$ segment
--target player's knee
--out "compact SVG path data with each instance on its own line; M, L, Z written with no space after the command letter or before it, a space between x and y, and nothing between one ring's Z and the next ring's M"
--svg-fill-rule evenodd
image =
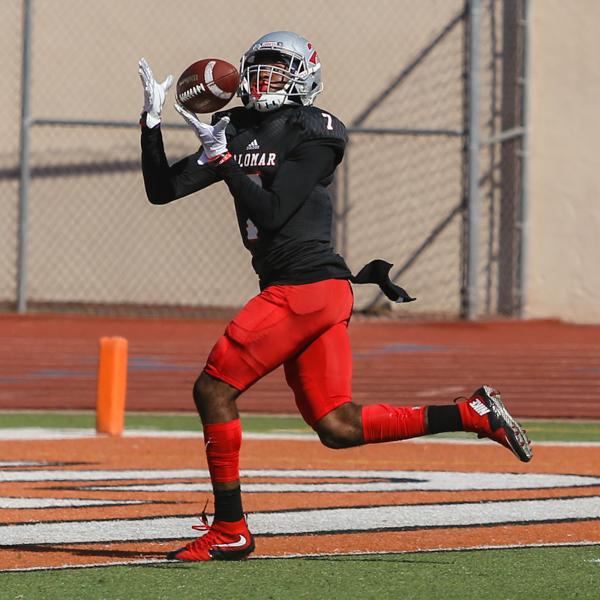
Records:
M318 435L322 444L329 448L336 449L341 449L359 445L363 443L362 430L362 426L360 416L360 407L352 403L347 403L325 416L316 423L314 428Z
M327 447L333 449L340 449L347 448L359 445L362 443L362 433L354 425L344 424L335 427L327 428L321 428L317 430L321 443Z
M208 411L220 410L234 403L240 392L228 384L209 375L203 371L194 383L193 390L193 399L201 415L205 414Z
M317 432L320 440L323 445L331 449L342 449L357 445L357 443L352 435L349 435L345 432L337 431L330 431L326 432Z
M202 374L196 380L193 386L192 394L193 396L194 402L198 408L203 404L203 400L207 397L207 393L205 385L203 381Z
M214 380L208 376L205 372L202 372L196 380L193 387L193 396L195 404L199 408L201 406L211 402L211 401L216 395Z

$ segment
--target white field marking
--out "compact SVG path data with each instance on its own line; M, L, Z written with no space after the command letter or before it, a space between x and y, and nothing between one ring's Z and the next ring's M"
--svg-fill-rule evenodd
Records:
M540 543L513 545L488 545L460 546L453 548L432 548L413 550L383 551L359 551L324 553L293 553L281 555L251 555L248 560L261 560L333 557L348 556L367 556L409 554L426 554L430 553L499 550L529 548L541 548L587 546L596 546L597 542L591 541L589 542L574 542ZM0 569L0 572L14 572L47 571L71 569L108 568L116 566L140 566L170 563L176 565L181 565L180 562L164 559L142 559L138 560L79 564L65 564L57 566L39 567L28 567ZM591 559L586 562L600 562L600 559Z
M58 440L75 439L101 439L111 437L107 434L98 434L92 429L52 429L34 428L0 429L0 441ZM138 430L132 429L123 433L123 437L130 438L162 438L185 439L202 439L202 433L191 431L174 431ZM496 445L491 439L458 439L424 436L419 438L409 439L391 443L456 445L463 446L479 445L483 444ZM265 441L274 440L310 442L318 442L318 435L311 433L257 433L249 432L243 434L243 440L261 440ZM581 442L557 441L533 441L533 448L542 446L547 447L575 447L588 448L600 447L600 442L589 441Z
M381 506L362 508L344 508L254 513L249 516L249 528L257 535L281 535L369 531L375 529L422 529L503 524L538 523L575 520L600 519L600 496L576 498L489 502L477 502L454 504ZM87 521L47 522L0 525L0 546L14 545L117 542L151 540L188 539L194 536L190 529L194 519L186 517L174 517Z
M447 491L464 490L538 489L567 487L600 486L600 477L571 475L527 473L521 474L468 472L426 471L333 471L313 470L309 471L295 470L242 470L241 475L244 493L320 492L331 493L360 492L389 492L423 490ZM115 486L108 485L84 487L80 489L95 491L175 492L208 492L212 490L210 482L178 482L176 483L156 483ZM255 477L266 477L282 479L297 478L317 480L313 483L263 483L255 483L243 481ZM328 483L323 479L341 478L366 479L362 482L338 482Z
M33 466L41 466L47 464L43 462L29 461L0 461L0 468L26 467Z
M123 566L135 566L152 565L164 563L182 564L178 562L166 559L141 559L139 560L91 563L81 564L65 564L56 566L38 567L30 567L16 568L0 569L0 572L19 572L42 571L49 571L71 569L105 568Z
M600 477L561 474L465 472L409 470L396 471L390 470L311 470L289 469L247 469L240 472L241 480L262 477L279 479L302 478L316 481L312 483L243 483L244 491L267 492L301 491L344 492L435 490L445 491L458 490L536 489L566 487L600 486ZM85 470L58 469L50 470L0 471L0 482L68 481L73 482L100 481L195 479L208 479L209 471L200 469L164 470ZM83 489L122 491L211 491L209 481L200 482L137 484L120 486L104 485ZM340 482L328 483L321 480L334 479L366 479L364 482Z
M56 440L71 439L103 439L111 436L105 434L97 434L94 429L57 429L35 428L0 428L0 441ZM199 431L166 431L138 429L130 429L123 432L123 437L130 438L162 438L185 439L201 439L203 434ZM455 439L443 437L425 436L391 443L467 445L498 444L488 439L471 439L459 438ZM288 432L274 433L258 433L248 432L243 434L243 440L280 440L318 442L318 436L313 433L292 433ZM551 447L600 447L600 442L590 441L582 442L534 441L533 448L540 446Z
M419 438L406 440L401 443L432 444L468 445L485 444L498 444L490 439L462 439L440 438L431 438L426 436ZM535 448L540 446L549 447L600 447L600 442L590 441L578 442L580 441L537 441L533 440L532 445L535 454Z
M57 440L70 439L89 438L96 437L95 430L89 429L57 429L35 428L8 428L6 429L0 429L0 441L8 441L49 440Z
M73 439L101 439L111 437L107 434L97 434L94 429L57 429L35 428L18 428L4 429L0 428L0 441L54 440ZM133 438L145 437L154 438L171 438L178 439L182 438L199 439L203 437L201 431L166 431L137 429L125 430L122 437ZM243 433L243 439L264 440L285 440L308 441L318 441L318 436L313 433L250 433Z
M11 482L64 481L93 481L116 480L131 480L166 479L181 478L185 479L194 478L206 478L210 476L208 470L185 469L181 470L77 470L66 470L58 469L56 470L1 471L0 472L0 483Z
M0 497L0 509L30 509L53 508L76 507L100 506L142 504L146 503L145 501L133 500L106 500L84 499L62 498L44 498L46 497L32 498Z
M447 552L456 552L490 550L499 550L529 548L550 548L555 547L594 546L598 545L598 541L582 541L578 542L532 543L528 544L484 545L458 546L450 548L429 548L414 550L394 550L372 551L355 551L328 553L320 553L273 555L250 556L251 559L277 559L300 558L347 556L384 555L407 554L421 554ZM600 559L591 559L596 560L600 561Z

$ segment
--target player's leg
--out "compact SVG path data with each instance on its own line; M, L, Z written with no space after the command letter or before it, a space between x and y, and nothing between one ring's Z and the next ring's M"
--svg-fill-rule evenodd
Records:
M268 337L286 320L286 308L283 294L277 288L263 292L249 301L228 325L223 335L218 339L209 356L204 370L195 383L193 390L194 401L202 421L207 459L215 497L215 520L238 521L243 518L239 476L239 455L242 433L236 401L241 393L266 373L277 365L280 360L276 355L267 359L262 351L266 341L267 349L275 346Z
M188 561L242 559L254 550L254 539L247 526L243 510L239 471L239 458L242 436L242 429L236 402L239 395L266 372L265 367L252 350L257 340L264 336L264 332L286 318L282 308L281 295L276 291L266 291L251 299L228 326L211 351L204 369L194 384L193 398L202 422L206 456L214 495L214 518L210 527L203 513L201 528L206 530L205 534L182 548L168 554L168 558Z
M204 525L208 533L179 550L169 554L170 558L186 560L235 559L244 557L255 548L243 514L239 476L239 454L241 443L241 426L235 400L243 391L306 345L341 317L337 314L348 312L351 300L345 304L338 302L340 289L348 292L348 282L332 280L299 286L273 286L252 299L229 324L209 355L205 369L194 386L194 399L203 424L207 460L214 492L215 516L211 526Z
M371 443L394 441L449 431L469 431L477 433L481 437L488 437L510 449L520 460L527 461L531 459L531 450L525 433L504 407L498 393L487 386L483 386L470 397L455 404L440 406L394 406L386 404L359 406L351 401L350 379L351 375L351 349L345 325L341 322L323 334L299 355L285 364L287 381L294 391L297 404L304 418L315 429L324 445L333 448L342 448Z
M403 439L424 435L427 431L425 425L425 407L394 407L386 405L360 406L351 401L352 357L346 322L342 322L333 326L316 339L300 354L285 363L286 380L294 392L296 403L305 421L315 429L323 444L331 448L342 448L377 442Z
M248 529L242 506L239 471L239 455L241 446L242 432L236 401L241 392L232 386L209 375L204 370L195 383L193 390L193 397L203 424L205 450L212 484L214 499L214 522L209 526L206 516L202 514L203 524L194 528L206 531L204 535L191 542L184 547L167 554L170 559L190 561L219 560L234 560L244 558L252 552L255 546L253 537Z
M315 428L324 444L332 448L341 448L364 444L395 441L444 432L464 431L476 433L480 438L486 437L501 444L510 450L523 462L528 462L532 457L530 443L524 430L510 414L504 405L498 392L489 386L481 386L471 397L463 399L452 405L407 407L382 404L358 407L353 404L343 405L327 414L315 424Z

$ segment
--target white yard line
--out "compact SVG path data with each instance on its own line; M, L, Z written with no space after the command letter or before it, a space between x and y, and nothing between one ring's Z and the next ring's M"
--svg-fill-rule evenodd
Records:
M105 500L87 499L65 498L47 498L33 497L29 498L17 497L6 497L2 496L0 499L0 509L33 509L58 508L99 507L117 505L137 505L146 503L142 500Z
M35 428L0 428L0 441L55 440L97 438L108 437L104 434L97 434L94 429L73 429ZM186 438L195 439L203 437L200 431L166 431L150 429L131 429L124 432L123 437L132 438ZM275 433L258 433L248 432L243 434L243 438L249 440L283 440L306 441L319 441L315 433L291 433L287 432ZM405 440L401 443L468 445L487 443L492 444L492 440L466 439L462 438L458 439L424 436L424 437ZM575 441L534 441L532 446L583 447L600 447L600 441L596 442L588 441L583 442Z
M541 473L458 472L454 471L396 470L244 469L239 473L244 481L244 491L258 493L287 492L379 492L423 490L438 491L532 489L543 489L577 487L600 487L600 477ZM0 483L21 482L76 482L77 488L85 491L182 492L210 491L209 472L201 469L88 470L56 469L0 470ZM250 480L255 478L270 478L276 481L268 483L255 483ZM302 483L288 481L297 478L308 480ZM119 486L118 481L136 482ZM338 481L328 482L331 478ZM207 481L191 481L200 479ZM344 479L350 482L339 481Z
M512 524L553 523L562 521L600 519L600 502L597 496L573 498L519 500L409 505L391 505L371 507L353 507L253 513L248 520L251 530L258 535L280 535L328 533L366 532L374 529L385 530L421 529ZM191 537L190 528L194 521L189 515L157 518L138 518L26 523L0 525L0 547L19 545L25 551L27 545L88 543L166 540L184 540Z

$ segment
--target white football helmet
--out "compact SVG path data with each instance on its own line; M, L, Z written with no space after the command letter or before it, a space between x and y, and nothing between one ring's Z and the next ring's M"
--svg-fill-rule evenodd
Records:
M292 32L280 31L267 34L258 39L242 57L240 63L240 72L241 78L238 93L246 108L264 112L275 110L284 105L312 105L316 96L324 89L321 80L321 67L318 55L312 45L304 38Z

